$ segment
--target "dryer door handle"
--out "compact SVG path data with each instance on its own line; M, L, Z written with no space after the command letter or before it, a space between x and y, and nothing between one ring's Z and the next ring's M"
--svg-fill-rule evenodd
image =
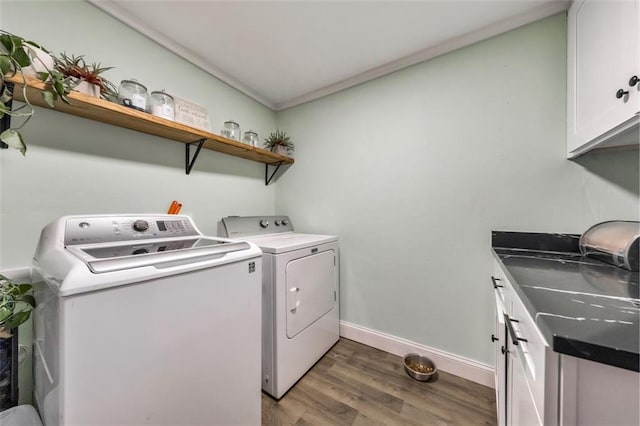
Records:
M290 294L288 298L291 313L296 313L297 310L300 305L300 302L297 296L297 295L300 290L301 289L297 287L293 287L289 289Z

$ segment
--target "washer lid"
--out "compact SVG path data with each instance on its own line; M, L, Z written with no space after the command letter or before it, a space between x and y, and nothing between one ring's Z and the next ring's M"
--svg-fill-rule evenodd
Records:
M302 249L319 245L338 241L338 237L330 235L304 234L296 233L283 233L257 237L245 237L244 240L250 241L259 246L262 251L266 253L277 254Z
M250 249L249 244L245 242L224 240L219 238L199 237L201 238L149 240L143 240L133 243L80 245L67 247L66 249L84 262L93 273L103 273L129 269L146 266L155 266L177 262L196 262L203 258L223 257L225 254Z

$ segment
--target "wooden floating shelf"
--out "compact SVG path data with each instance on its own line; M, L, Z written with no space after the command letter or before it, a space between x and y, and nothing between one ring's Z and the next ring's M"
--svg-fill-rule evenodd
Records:
M5 81L14 83L15 87L13 97L19 101L24 101L22 88L25 80L27 87L27 96L31 104L61 112L157 136L183 143L188 144L204 140L203 148L270 165L293 164L295 160L290 157L276 154L264 149L258 148L221 136L168 120L111 102L73 91L68 96L71 106L59 100L53 109L46 103L41 94L48 87L43 81L36 79L23 79L22 75L18 74L11 77L7 76Z

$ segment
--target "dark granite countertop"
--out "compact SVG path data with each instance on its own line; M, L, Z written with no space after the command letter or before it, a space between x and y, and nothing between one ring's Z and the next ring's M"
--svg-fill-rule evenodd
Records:
M502 265L507 276L543 335L555 352L590 360L638 372L640 368L640 320L639 273L626 270L583 255L579 252L578 235L507 232L494 231L492 235L493 252Z

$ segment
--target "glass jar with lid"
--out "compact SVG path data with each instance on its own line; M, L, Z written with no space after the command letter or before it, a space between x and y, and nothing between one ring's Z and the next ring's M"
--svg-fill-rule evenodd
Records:
M149 112L153 115L166 119L174 121L175 117L175 107L174 98L163 91L152 91L149 102Z
M120 104L142 111L147 111L148 97L147 88L143 85L136 81L138 80L133 79L129 80L122 80L118 90L118 99Z
M241 135L240 127L238 123L232 120L224 122L224 127L221 132L222 136L239 141L240 141Z
M259 141L257 133L251 130L244 132L244 135L243 142L248 144L254 147L256 147Z

